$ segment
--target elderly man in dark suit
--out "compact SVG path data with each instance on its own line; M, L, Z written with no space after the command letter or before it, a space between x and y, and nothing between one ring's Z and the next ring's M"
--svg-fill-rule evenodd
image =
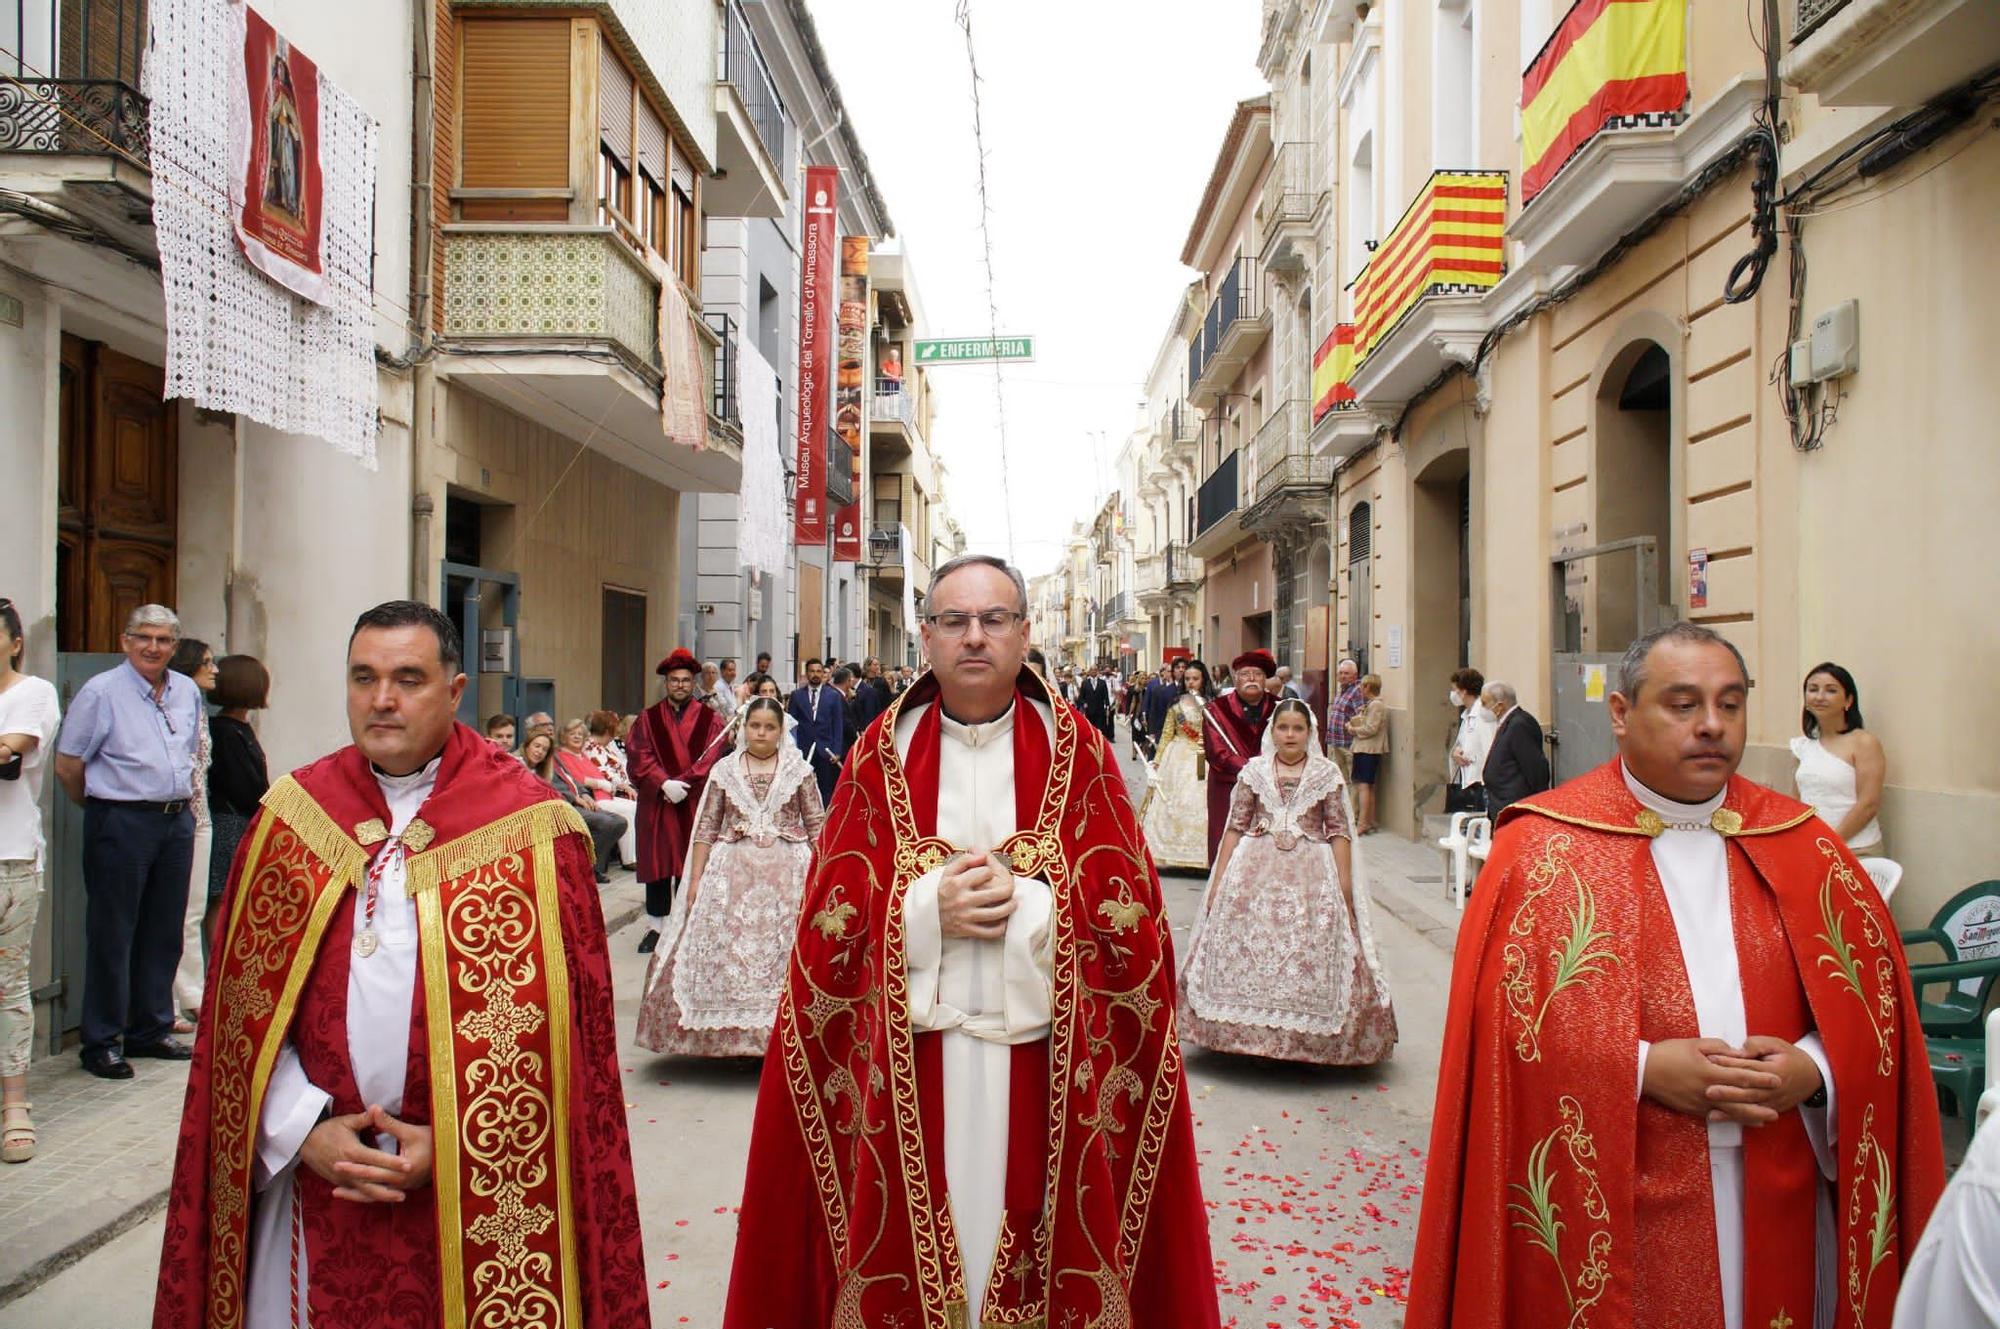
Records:
M1488 812L1493 817L1513 802L1550 788L1551 770L1543 745L1543 730L1535 717L1518 704L1516 691L1505 682L1489 681L1482 692L1483 701L1499 719L1482 769Z

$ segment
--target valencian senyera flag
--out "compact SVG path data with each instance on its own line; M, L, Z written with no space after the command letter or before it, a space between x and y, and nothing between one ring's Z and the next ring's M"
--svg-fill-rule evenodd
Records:
M1504 172L1434 172L1400 220L1371 255L1354 284L1355 331L1354 362L1358 368L1378 344L1424 296L1433 292L1473 292L1496 285L1505 271L1504 240L1508 187Z
M1522 97L1523 204L1538 194L1589 139L1611 122L1649 116L1668 117L1683 110L1689 95L1686 62L1686 0L1578 0L1524 74Z

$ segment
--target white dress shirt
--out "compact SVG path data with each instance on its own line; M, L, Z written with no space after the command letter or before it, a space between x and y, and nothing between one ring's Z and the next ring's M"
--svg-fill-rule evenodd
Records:
M346 1018L349 1058L363 1102L400 1116L406 1082L418 949L415 905L406 890L401 835L434 787L438 760L420 771L403 777L375 774L391 813L391 838L376 849L373 861L382 864L373 927L380 944L370 956L350 955ZM290 1245L295 1176L301 1147L332 1095L309 1081L289 1038L275 1063L258 1121L246 1329L286 1329L305 1322L306 1255L300 1250L296 1308L290 1274ZM355 936L365 930L366 881L354 892ZM395 1139L382 1135L378 1148L396 1153Z
M1052 891L1042 879L1014 877L1016 907L1002 941L942 937L938 900L942 867L912 882L904 900L908 997L913 1030L941 1031L947 1192L964 1266L970 1319L978 1324L981 1299L991 1270L1004 1207L1012 1046L1047 1037L1051 1021ZM994 721L967 726L941 714L937 835L965 849L993 848L1016 830L1013 744L1015 708ZM899 755L906 757L924 705L900 715L895 737ZM1051 734L1054 716L1047 706L1033 703Z
M1739 1046L1749 1036L1730 899L1727 842L1708 822L1726 799L1726 789L1701 805L1672 801L1641 784L1620 764L1621 773L1633 797L1668 823L1668 829L1651 840L1651 853L1670 909L1695 1008L1699 1035ZM1731 1121L1707 1122L1713 1199L1726 1329L1741 1329L1744 1257L1742 1124ZM1799 1110L1824 1178L1837 1176L1833 1147L1834 1081L1819 1035L1810 1031L1796 1045L1817 1063L1828 1096L1824 1108ZM1823 1185L1817 1206L1819 1295L1815 1326L1831 1324L1834 1239L1830 1199ZM1638 1077L1642 1093L1650 1043L1639 1043Z

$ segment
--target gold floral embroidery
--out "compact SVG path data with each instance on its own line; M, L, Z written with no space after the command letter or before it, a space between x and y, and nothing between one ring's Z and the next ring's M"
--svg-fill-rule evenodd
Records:
M364 848L370 848L388 839L389 833L387 826L380 818L368 818L357 825L354 829L354 840Z
M1862 1127L1855 1144L1847 1214L1847 1293L1855 1324L1864 1323L1875 1271L1889 1256L1897 1240L1895 1176L1889 1155L1872 1131L1876 1108L1871 1102L1864 1111ZM1867 1220L1865 1261L1859 1248L1864 1216ZM1873 1188L1872 1208L1864 1204L1864 1187Z
M1580 1102L1566 1095L1558 1103L1561 1123L1530 1151L1525 1183L1510 1183L1509 1190L1522 1198L1509 1203L1506 1210L1515 1215L1511 1227L1526 1233L1528 1242L1545 1253L1557 1268L1569 1311L1568 1327L1578 1329L1589 1324L1589 1312L1607 1291L1611 1277L1608 1255L1612 1246L1608 1207L1597 1180L1595 1142L1585 1125ZM1553 1195L1561 1174L1550 1172L1549 1155L1559 1141L1563 1145L1582 1192L1582 1211L1589 1224L1581 1260L1573 1275L1563 1262L1562 1239L1567 1225L1559 1216L1563 1208Z
M1848 865L1839 848L1823 836L1816 842L1829 867L1818 897L1824 930L1815 937L1826 945L1830 954L1818 956L1816 966L1826 966L1837 984L1849 990L1860 1001L1878 1045L1877 1073L1886 1077L1894 1073L1898 979L1886 947L1887 937L1865 892L1873 893L1872 882L1865 886ZM1872 966L1846 933L1847 914L1836 894L1836 886L1859 911L1861 944L1875 953ZM1872 1001L1864 980L1872 980L1875 990Z
M1597 927L1594 893L1566 856L1573 842L1567 832L1550 835L1542 847L1542 858L1527 871L1529 885L1510 922L1509 934L1521 940L1510 941L1503 950L1502 990L1509 1010L1522 1025L1514 1046L1523 1062L1537 1062L1542 1056L1541 1031L1552 1002L1559 993L1605 971L1605 965L1619 962L1619 955L1600 946L1610 940L1610 933ZM1570 929L1560 945L1548 951L1555 967L1546 992L1538 993L1534 960L1522 942L1535 934L1537 905L1555 886L1566 883L1573 888L1574 902L1567 907Z

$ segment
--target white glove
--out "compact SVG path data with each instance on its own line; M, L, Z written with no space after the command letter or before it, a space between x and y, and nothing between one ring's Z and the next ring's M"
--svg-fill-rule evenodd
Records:
M676 804L683 802L688 795L690 786L687 782L669 779L663 786L665 794L669 802Z

